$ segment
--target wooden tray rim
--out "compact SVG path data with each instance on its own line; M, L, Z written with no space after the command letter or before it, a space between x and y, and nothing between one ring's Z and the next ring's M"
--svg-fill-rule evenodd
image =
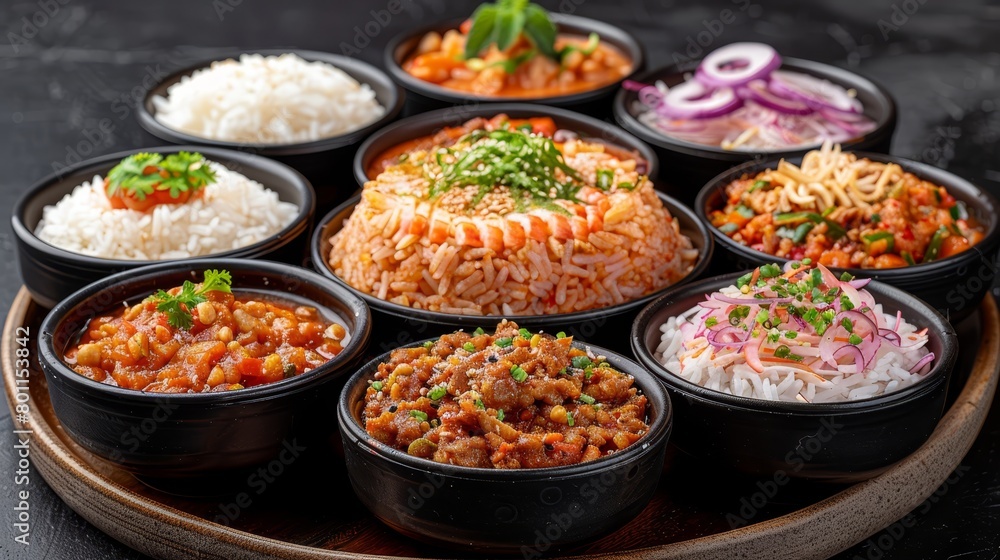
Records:
M971 373L962 391L926 443L914 453L879 476L854 485L830 497L789 514L714 535L657 546L575 558L636 560L659 558L729 558L735 551L744 557L797 558L825 558L849 548L906 515L931 495L960 463L976 439L992 403L1000 373L1000 312L991 294L979 305L983 332ZM3 329L4 341L0 350L5 392L16 430L31 430L32 463L53 490L75 511L106 534L139 551L158 558L233 558L340 559L363 560L381 557L374 555L316 548L264 537L221 525L162 504L128 490L94 470L65 447L35 407L31 406L27 425L18 424L15 413L14 335L34 305L26 288L22 287L12 304ZM97 513L112 513L123 506L131 515L107 517ZM157 529L141 531L143 519Z

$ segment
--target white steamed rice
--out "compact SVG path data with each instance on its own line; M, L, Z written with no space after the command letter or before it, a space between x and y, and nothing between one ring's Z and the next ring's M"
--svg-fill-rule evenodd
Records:
M204 188L202 195L182 204L158 205L146 213L127 209L113 209L103 191L103 178L98 176L80 185L53 206L46 206L35 233L43 241L66 250L95 257L126 260L166 260L208 255L240 248L259 242L288 226L299 212L296 204L280 201L278 195L257 182L214 162L209 162L218 179Z
M286 144L319 140L356 130L380 118L386 112L376 99L374 91L366 84L361 84L340 69L323 62L308 62L294 54L288 53L278 56L242 54L239 60L214 61L209 68L197 71L168 88L166 97L154 96L155 118L164 125L179 131L214 140L260 144Z
M661 340L653 356L670 372L690 382L712 390L737 396L777 401L793 401L817 403L850 401L870 398L893 392L914 384L925 378L930 369L926 366L916 373L909 372L928 352L926 348L927 336L918 332L914 325L901 318L899 328L896 329L897 316L883 313L881 305L875 305L873 311L883 316L888 328L896 330L907 346L901 348L883 344L876 354L871 366L858 374L854 365L839 365L837 374L821 378L790 366L782 365L765 366L763 373L758 373L745 363L743 353L726 350L716 352L707 342L704 336L694 337L697 327L690 321L703 309L697 306L679 316L670 318L661 327Z

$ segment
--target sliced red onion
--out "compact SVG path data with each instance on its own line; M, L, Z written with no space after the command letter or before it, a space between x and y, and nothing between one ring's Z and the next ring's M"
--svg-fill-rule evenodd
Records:
M828 123L838 127L854 137L860 136L872 128L861 123L852 123L840 118L841 112L821 109L818 111Z
M737 89L737 94L741 97L745 99L751 100L763 106L785 114L804 115L814 112L808 105L801 101L780 96L770 91L766 82L762 80L755 80Z
M646 84L632 80L626 80L622 82L622 87L627 90L634 91L640 91L645 88L650 86Z
M817 111L824 117L828 119L851 124L857 126L870 124L870 119L860 112L846 112L827 107L823 107Z
M802 319L797 315L792 315L790 314L797 324L803 331L808 328L808 324Z
M935 359L935 355L933 352L929 352L929 353L925 355L910 369L910 373L913 374L917 373L925 366Z
M901 347L901 338L899 334L892 330L884 328L879 328L879 334L882 339L888 342L897 347Z
M692 80L672 87L663 99L657 110L662 115L678 119L718 117L730 113L742 104L742 100L737 97L731 88L724 87L712 90L700 83Z
M855 98L850 96L844 88L828 81L805 74L794 72L775 70L771 75L770 88L775 92L781 95L792 97L799 99L815 109L828 108L849 113L861 113L863 108L860 102Z
M866 368L870 367L876 356L881 346L881 339L877 337L873 337L869 340L864 340L858 347L864 357Z
M836 359L834 355L837 348L835 341L836 328L830 327L824 332L819 345L820 357L823 361L832 365L836 365Z
M863 279L854 279L847 282L847 284L854 288L859 290L864 288L871 282L871 278L865 278Z
M775 50L768 45L760 43L741 42L728 45L714 51L704 58L696 71L695 78L703 84L713 87L736 87L747 83L751 81L764 78L773 71L781 66L781 58Z
M870 338L875 338L879 332L879 329L875 323L867 316L855 310L848 311L842 311L835 316L834 322L836 326L840 326L842 319L846 318L852 322L855 328L860 325L864 325L868 331L864 336L870 336Z
M652 108L657 109L661 106L665 94L658 88L654 86L647 86L638 91L637 96L640 102L645 105Z
M856 346L848 344L846 344L833 351L833 355L834 361L830 365L838 365L837 360L841 357L848 354L852 355L854 360L856 371L855 373L863 373L865 370L865 359L861 349Z
M709 329L706 333L706 340L714 347L718 349L729 347L737 351L741 349L745 341L736 335L740 334L744 334L744 331L733 326L728 326L715 330Z

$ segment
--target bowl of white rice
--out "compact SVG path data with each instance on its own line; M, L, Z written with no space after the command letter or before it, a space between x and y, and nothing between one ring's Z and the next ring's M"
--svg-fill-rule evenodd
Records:
M950 376L958 353L957 337L949 322L929 305L907 293L880 282L834 276L827 271L797 263L802 269L762 268L708 279L671 290L641 311L633 326L631 341L636 358L663 381L677 408L676 446L713 467L768 477L780 472L782 477L833 482L854 482L872 477L913 452L926 441L943 415ZM783 282L775 293L774 281ZM808 279L814 270L815 286Z
M277 159L297 169L316 184L320 206L345 197L322 187L336 177L337 166L351 161L358 144L373 132L396 118L403 107L404 93L384 72L364 62L335 54L297 50L256 50L223 56L174 73L149 90L137 112L140 125L153 136L172 143L202 145L237 149Z
M170 146L111 154L79 163L58 174L44 178L24 193L15 205L11 223L16 237L21 277L37 303L49 307L86 285L114 273L154 263L216 257L263 258L301 265L315 209L315 198L310 181L286 165L258 156L222 149L187 146ZM201 154L202 163L213 173L215 179L184 203L160 204L144 211L114 207L106 193L104 177L124 159L142 152L167 157L185 152Z

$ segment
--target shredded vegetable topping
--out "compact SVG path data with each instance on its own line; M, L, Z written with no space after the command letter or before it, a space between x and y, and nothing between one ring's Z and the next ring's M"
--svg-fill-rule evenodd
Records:
M813 267L807 258L806 263L791 263L786 270L774 264L762 266L738 278L735 285L711 294L694 309L664 327L664 343L658 351L663 363L674 373L684 376L698 369L694 382L743 396L816 402L829 400L866 398L895 390L920 378L936 357L922 348L928 343L927 329L917 331L897 314L894 320L884 314L865 288L869 280L855 279L846 272L839 278L821 265ZM724 369L730 377L712 382L711 376L721 374ZM701 370L719 369L704 376Z

